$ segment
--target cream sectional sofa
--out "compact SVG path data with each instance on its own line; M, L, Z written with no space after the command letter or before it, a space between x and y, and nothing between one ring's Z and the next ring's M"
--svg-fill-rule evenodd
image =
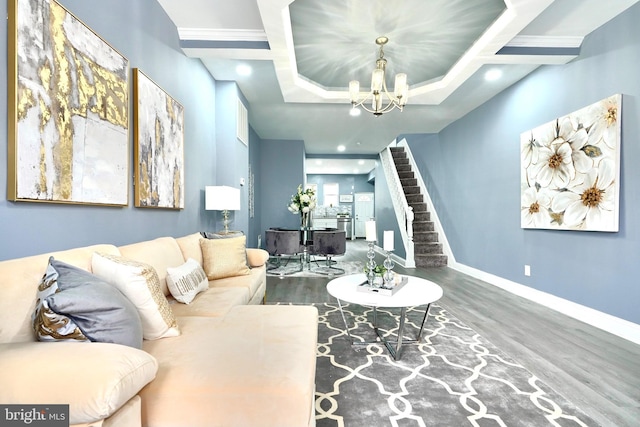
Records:
M179 238L165 237L119 247L102 244L0 262L0 404L70 404L70 425L81 426L213 427L218 426L307 426L315 424L314 393L318 315L315 307L262 305L266 287L265 263L268 255L261 249L246 249L247 262L251 267L250 274L211 280L207 290L201 293L188 305L176 302L166 285L167 269L178 267L190 258L202 264L203 258L199 232ZM178 336L143 341L141 349L119 344L100 342L38 342L34 333L32 323L38 289L50 257L91 272L95 252L122 257L151 265L157 273L162 290L181 332Z

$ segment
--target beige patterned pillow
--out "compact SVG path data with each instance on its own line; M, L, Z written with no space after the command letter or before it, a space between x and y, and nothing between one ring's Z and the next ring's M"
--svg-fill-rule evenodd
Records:
M116 287L132 302L137 309L142 323L144 339L152 340L167 337L180 336L180 331L170 306L162 291L157 273L153 267L144 263L122 257L100 253L94 253L92 257L92 270L94 274Z
M250 270L247 265L246 252L246 236L224 239L200 239L200 244L203 256L203 267L209 280L213 280L223 278L250 274Z
M173 268L167 268L167 285L172 296L178 301L182 303L188 304L195 298L197 294L208 289L208 280L206 274L198 262L190 257L183 265Z

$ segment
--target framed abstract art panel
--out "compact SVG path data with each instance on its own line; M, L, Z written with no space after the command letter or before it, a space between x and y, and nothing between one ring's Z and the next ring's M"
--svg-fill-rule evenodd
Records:
M617 94L521 134L520 142L521 154L521 228L527 228L617 232L619 227L620 146L621 138L622 96Z
M134 93L134 123L135 207L143 207L177 209L184 209L184 107L170 96L139 69L133 69Z
M124 206L128 204L129 151L129 67L127 59L57 2L53 0L9 0L8 53L8 199L14 201L117 205Z

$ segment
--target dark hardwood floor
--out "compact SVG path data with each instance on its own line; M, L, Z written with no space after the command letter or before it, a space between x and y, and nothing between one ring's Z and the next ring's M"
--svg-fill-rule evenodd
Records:
M447 267L427 269L405 269L397 265L395 271L425 278L438 284L444 289L444 296L438 303L503 351L515 359L543 381L587 413L603 427L640 427L640 346L591 326ZM286 278L267 277L266 302L318 303L335 301L326 291L327 278ZM366 260L367 245L363 240L348 241L346 253L342 260ZM383 256L377 253L377 261L382 262Z

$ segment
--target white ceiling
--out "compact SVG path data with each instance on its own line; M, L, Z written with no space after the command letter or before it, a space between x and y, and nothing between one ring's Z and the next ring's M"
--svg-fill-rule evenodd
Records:
M345 155L370 155L378 153L399 134L438 132L542 65L567 63L576 57L583 38L639 0L322 0L158 0L178 29L181 45L186 55L200 59L217 81L236 81L249 103L249 121L261 139L303 140L307 154L335 156L338 145L345 145ZM353 79L361 81L361 90L367 90L378 53L375 38L383 35L390 38L385 50L389 88L393 86L393 73L407 72L410 87L409 101L403 112L396 110L378 117L366 112L357 117L349 116L348 82ZM494 81L484 80L485 71L495 68L502 70L502 78ZM253 69L251 76L239 76L236 71L237 64L249 64ZM354 173L356 159L337 169L345 173ZM323 169L328 171L331 164L327 159ZM307 168L314 167L315 162L307 162Z

